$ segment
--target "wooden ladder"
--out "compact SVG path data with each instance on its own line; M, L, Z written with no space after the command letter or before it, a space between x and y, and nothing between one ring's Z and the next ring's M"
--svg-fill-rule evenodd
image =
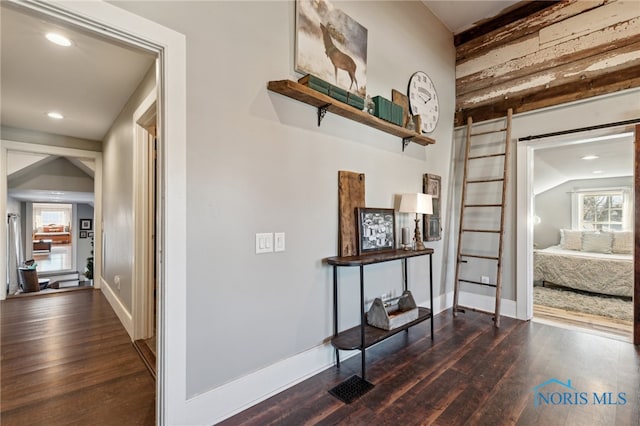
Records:
M467 121L467 128L463 179L457 251L457 259L454 292L453 313L456 317L458 312L463 312L467 309L473 310L493 315L495 328L500 326L500 311L501 297L503 244L506 198L511 132L512 109L508 109L505 127L498 130L475 133L472 133L473 121L470 116ZM495 312L488 312L459 305L460 282L495 287ZM467 263L466 258L475 258L495 262L497 270L495 284L477 281L460 277L462 263ZM462 234L488 234L486 233L499 235L497 256L481 255L464 252ZM490 209L489 211L500 211L500 220L499 229L471 229L464 226L465 209ZM485 183L502 182L501 204L490 204L486 203L474 204L467 204L468 184L479 188ZM468 178L469 162L485 160L497 157L503 157L502 178L476 179L471 180ZM484 155L470 156L471 142L473 137L491 134L492 133L505 133L503 152Z

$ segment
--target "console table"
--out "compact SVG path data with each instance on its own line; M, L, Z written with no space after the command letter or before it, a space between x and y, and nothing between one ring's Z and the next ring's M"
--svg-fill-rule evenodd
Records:
M361 386L367 388L362 393L374 386L366 381L366 348L367 348L417 324L433 317L433 286L432 259L433 249L428 248L423 250L415 250L409 251L401 250L356 256L334 257L327 258L326 262L333 267L333 297L334 334L331 341L336 353L336 367L340 368L339 350L361 350L361 378L354 377L345 382L353 381L349 383L350 388ZM391 330L385 330L368 325L366 319L364 292L364 267L368 265L398 260L402 260L404 271L403 289L407 291L407 258L428 256L429 270L429 286L430 308L419 307L418 319ZM339 267L359 267L360 271L360 325L338 332L338 275L337 271ZM431 321L431 339L434 339L433 321ZM353 383L354 378L361 383ZM331 393L335 395L334 388Z

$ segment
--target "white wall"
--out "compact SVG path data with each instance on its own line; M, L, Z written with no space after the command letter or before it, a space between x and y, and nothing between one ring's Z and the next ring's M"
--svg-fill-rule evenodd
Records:
M187 391L190 396L203 393L322 344L332 333L331 269L321 260L337 253L337 175L339 170L359 171L366 174L366 201L369 206L392 207L395 194L422 190L422 174L431 173L443 176L443 189L448 186L454 104L454 48L451 34L420 2L333 2L368 29L368 93L390 97L392 87L404 92L412 72L423 70L435 81L441 104L440 124L432 135L439 143L426 148L411 144L403 154L400 139L330 114L318 129L315 109L266 90L267 81L299 77L293 72L294 2L118 2L114 4L187 35L187 72L188 178ZM368 298L401 286L400 262L366 268ZM341 271L340 309L341 329L357 323L357 271ZM261 255L254 254L256 232L286 232L286 252ZM410 284L418 301L428 301L426 261L410 261ZM427 244L435 249L434 263L435 295L443 294L443 241ZM410 225L410 219L402 217L401 224Z
M21 208L20 201L17 200L9 196L7 198L7 214L14 214L21 215Z
M75 138L67 136L53 134L23 129L7 127L1 127L0 130L1 139L6 140L17 141L29 143L46 145L95 151L101 151L103 144L99 141Z
M516 259L526 253L516 253L516 220L526 220L526 217L516 217L516 146L518 138L615 122L638 118L640 109L640 90L635 89L575 103L514 116L512 127L512 154L510 164L510 175L506 215L505 244L503 262L503 298L516 301ZM464 150L465 128L456 128L454 139L456 156L455 162L456 172L454 207L451 212L455 226L449 237L453 239L457 232ZM468 291L478 294L489 294L483 289L468 287ZM477 129L479 131L497 126L496 122L489 122ZM452 261L448 266L453 278L455 265ZM452 240L451 252L456 253L455 240Z
M87 192L92 193L94 190L94 179L65 158L58 158L23 174L17 171L18 177L8 179L8 189L35 190L48 190L78 192Z
M534 226L534 242L537 248L542 249L560 243L560 229L571 229L572 225L571 221L572 217L572 192L586 189L605 188L633 188L633 176L627 177L574 180L566 182L551 189L535 196L535 214L542 219L540 223Z
M133 247L135 236L133 230L133 154L134 150L133 139L133 113L155 85L155 64L149 70L138 87L127 102L105 137L103 144L103 236L103 261L102 278L118 298L127 311L131 313L133 291L132 287ZM120 286L115 285L115 276L120 276Z

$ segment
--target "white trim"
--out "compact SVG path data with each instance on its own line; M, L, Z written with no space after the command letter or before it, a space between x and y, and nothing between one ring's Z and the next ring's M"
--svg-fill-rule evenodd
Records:
M110 304L112 308L122 323L130 337L133 335L133 322L131 314L122 303L118 297L114 292L109 284L102 278L100 278L102 283L101 290ZM94 278L94 284L96 281Z
M533 225L534 208L533 203L533 143L520 141L517 145L516 164L516 244L516 278L517 318L521 320L530 320L533 316Z
M189 415L186 394L186 355L187 351L186 290L187 282L186 203L186 37L182 34L103 1L72 2L61 0L52 0L47 2L22 2L18 4L83 27L92 32L142 46L159 54L159 69L157 81L162 83L159 95L159 121L158 132L162 141L159 147L159 184L164 196L159 205L161 218L157 239L161 252L159 273L158 341L157 424L185 424L185 420Z
M0 215L6 218L7 210L6 202L7 198L7 163L8 151L16 151L61 156L93 159L96 166L94 181L94 236L95 240L94 251L94 283L98 283L95 288L100 288L99 279L101 275L102 243L101 203L102 195L102 153L100 152L46 145L4 140L0 140L0 161L3 166L0 173ZM6 244L0 244L0 259L6 259ZM0 240L6 241L6 226L1 226L0 231ZM0 262L0 276L6 276L6 262ZM0 300L4 300L6 296L6 283L0 288Z
M157 93L157 86L153 88L133 113L132 139L134 144L133 151L133 217L134 229L132 235L132 243L134 248L132 302L133 329L132 340L151 338L153 331L153 317L153 306L149 306L149 283L148 264L150 257L148 242L150 238L148 226L149 213L149 198L155 196L150 191L148 175L149 171L149 150L148 131L141 125L140 121L152 111L155 116Z
M476 309L487 312L493 312L495 308L495 297L485 295L481 295L462 291L459 294L459 304L467 307ZM501 315L512 318L517 318L516 311L516 301L502 298L501 301Z

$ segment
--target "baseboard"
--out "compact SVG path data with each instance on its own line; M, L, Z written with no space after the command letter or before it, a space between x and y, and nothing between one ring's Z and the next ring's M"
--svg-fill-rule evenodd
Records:
M236 414L328 368L332 368L335 362L335 352L330 343L326 343L271 365L265 368L205 393L192 398L187 401L189 417L186 421L190 424L215 424ZM436 314L450 307L451 303L447 304L447 300L453 299L447 295L442 295L434 298L433 311ZM358 355L359 351L341 351L341 360L345 360L353 356ZM429 301L418 304L422 306L429 306Z
M335 353L330 343L326 343L271 365L258 371L188 400L186 411L190 417L184 420L188 424L215 424L240 412L308 378L334 365ZM357 351L341 353L341 360L356 355Z
M133 340L133 322L131 314L121 302L117 295L113 291L109 285L104 279L100 278L102 285L100 288L103 293L126 330L132 340Z
M495 306L495 297L494 297L466 292L459 292L459 305L460 305L488 312L494 312ZM502 298L501 301L501 315L513 318L517 318L516 311L516 301L506 299ZM454 293L450 293L452 298Z

